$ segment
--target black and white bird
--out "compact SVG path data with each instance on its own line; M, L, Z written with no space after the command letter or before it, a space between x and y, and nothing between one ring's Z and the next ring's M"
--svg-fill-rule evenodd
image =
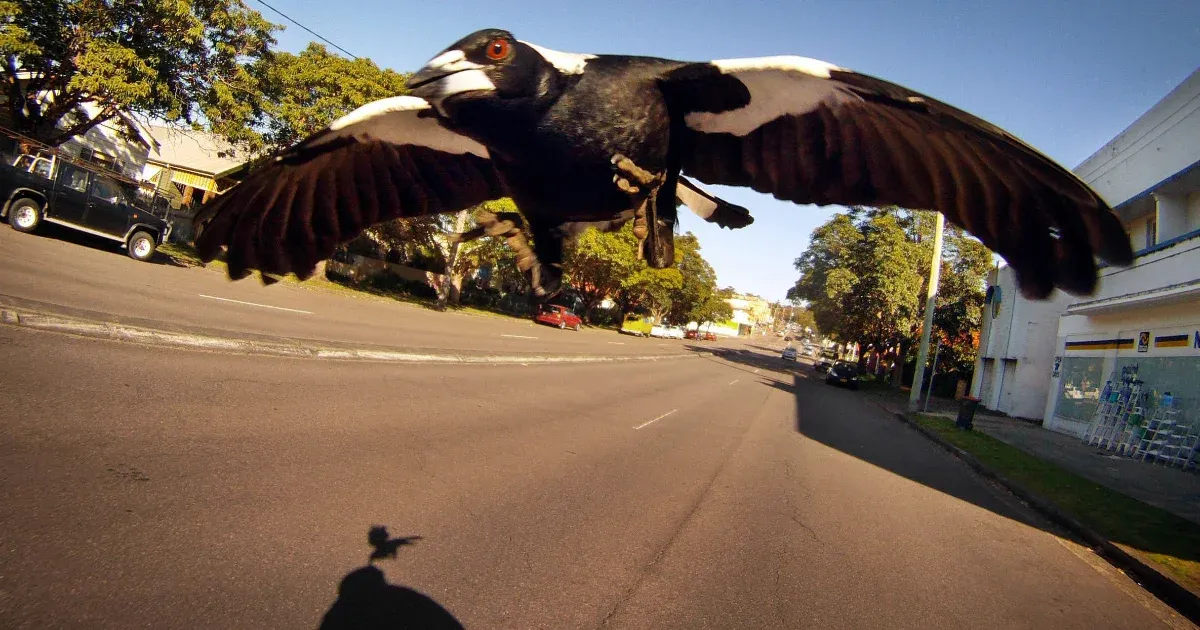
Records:
M1132 247L1122 224L1103 199L1075 175L1006 131L953 107L903 87L818 60L787 56L692 62L634 56L563 53L518 40L505 30L487 29L472 33L438 54L408 81L413 95L382 99L364 106L275 157L197 214L197 247L206 262L225 247L230 277L240 279L252 271L308 277L317 263L370 225L393 219L457 211L496 198L511 196L525 217L533 240L535 284L547 294L558 288L564 238L589 223L613 226L632 220L649 264L659 269L673 264L673 235L678 200L708 219L735 227L749 223L748 213L703 191L685 177L709 184L746 187L800 204L886 206L939 211L1007 260L1026 296L1045 299L1056 287L1081 296L1096 291L1098 258L1119 266L1132 262ZM515 223L489 232L515 234Z

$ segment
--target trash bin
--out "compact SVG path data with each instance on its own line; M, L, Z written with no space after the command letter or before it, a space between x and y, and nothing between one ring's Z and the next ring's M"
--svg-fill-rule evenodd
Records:
M973 425L973 417L980 401L980 399L968 396L964 396L961 401L955 425L962 429L971 430Z

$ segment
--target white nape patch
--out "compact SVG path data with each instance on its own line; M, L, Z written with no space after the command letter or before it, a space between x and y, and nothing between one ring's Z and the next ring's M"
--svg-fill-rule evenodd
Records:
M582 74L588 61L597 57L593 54L563 52L546 48L529 42L521 41L521 43L528 45L541 55L546 61L565 74Z
M676 195L679 199L690 210L699 217L706 220L709 219L718 207L718 204L712 199L699 190L699 187L681 178L677 184Z
M379 100L366 104L333 122L329 127L329 133L314 139L318 144L324 140L347 136L359 139L372 138L398 145L408 145L421 146L452 154L463 154L470 153L483 158L490 158L485 146L469 138L442 127L434 116L418 117L419 112L431 109L430 103L420 98L409 96L399 96Z
M831 78L831 71L844 69L819 60L795 56L770 57L721 60L710 62L725 74L738 78L749 90L751 99L749 104L739 109L721 113L695 112L687 115L684 119L690 128L705 133L728 133L738 136L744 136L765 123L787 114L800 115L811 111L822 103L839 102L858 98Z
M430 60L426 65L427 68L444 72L457 72L469 70L477 70L483 68L482 65L466 60L465 53L460 50L449 50Z
M780 70L800 72L824 79L830 79L831 71L843 69L830 63L815 59L797 56L771 56L767 57L714 60L712 64L727 74L757 70Z

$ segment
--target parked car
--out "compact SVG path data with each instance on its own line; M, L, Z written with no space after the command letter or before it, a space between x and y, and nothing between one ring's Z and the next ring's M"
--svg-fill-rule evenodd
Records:
M781 359L785 360L796 361L797 359L797 352L795 347L789 346L782 351Z
M851 389L858 389L858 381L857 366L851 363L844 361L836 361L828 370L825 380L826 384L847 386Z
M59 156L20 154L11 163L0 163L0 218L5 218L13 229L26 233L34 232L44 223L54 224L117 242L125 248L129 256L140 261L149 261L159 245L165 243L170 231L170 225L144 208L135 205L136 193L132 182L122 183L116 176L78 162L65 160Z
M535 318L536 322L565 329L569 328L576 331L581 329L582 322L581 318L574 314L571 310L564 306L558 305L548 304L542 306Z
M701 333L696 329L690 329L685 332L685 339L700 339Z
M662 324L653 326L650 333L651 337L671 339L685 339L685 332L681 327Z
M821 373L827 372L837 360L837 356L835 353L828 351L823 351L813 365L813 369L818 372Z
M654 326L653 319L649 317L630 314L625 317L620 331L621 333L644 337L649 336Z
M706 341L717 341L717 336L714 332L710 331L705 331L703 338Z

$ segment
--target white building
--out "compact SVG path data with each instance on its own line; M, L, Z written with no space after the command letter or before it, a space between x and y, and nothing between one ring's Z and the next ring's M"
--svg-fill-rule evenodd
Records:
M1200 227L1200 69L1074 170L1109 202L1126 225L1137 256L1129 268L1103 268L1097 294L1083 299L1057 292L1046 302L1025 301L1015 288L1010 269L1001 268L991 283L999 287L999 302L985 308L985 326L981 333L981 354L971 392L988 408L1023 417L1042 418L1048 429L1083 437L1096 413L1105 384L1122 370L1136 367L1139 390L1138 404L1149 415L1161 405L1172 405L1182 423L1200 425Z
M1005 266L990 271L988 295L982 319L978 358L970 394L980 399L982 406L1019 418L1041 419L1050 389L1049 378L1056 345L1058 319L1072 299L1068 294L1056 292L1046 301L1023 300L1016 285L1015 276L1010 267Z
M737 325L740 335L757 334L765 326L769 326L773 321L770 303L757 296L736 294L726 300L730 304L733 314L730 321Z

